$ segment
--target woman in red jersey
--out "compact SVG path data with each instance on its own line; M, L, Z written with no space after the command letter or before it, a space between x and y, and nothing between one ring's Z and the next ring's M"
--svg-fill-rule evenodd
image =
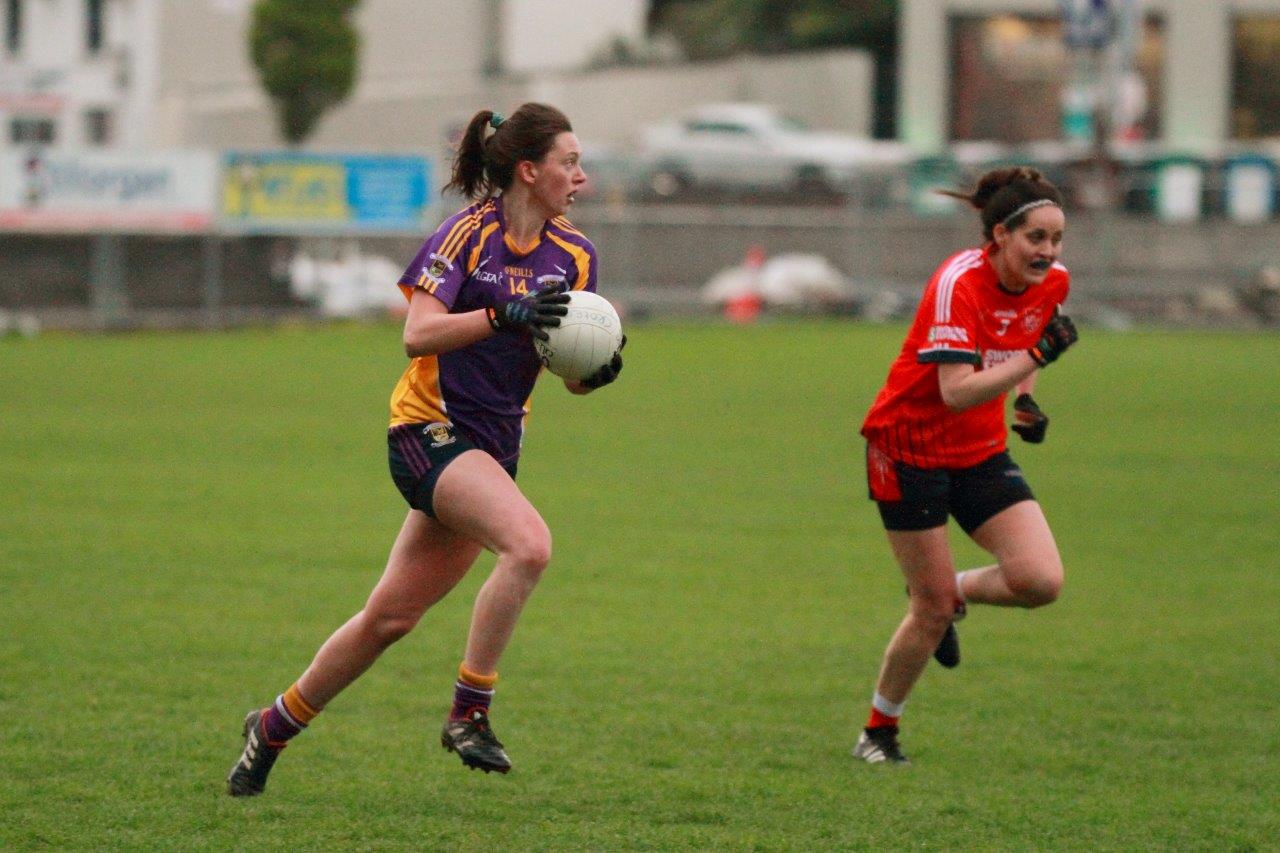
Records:
M550 560L552 541L547 524L515 482L530 398L542 368L532 339L543 339L567 312L568 290L596 291L598 263L594 245L564 217L586 179L581 163L581 147L567 117L555 107L529 102L508 118L484 109L472 117L462 139L449 187L476 201L437 227L397 282L409 304L402 339L409 361L391 396L387 452L391 476L409 508L382 575L363 607L325 641L304 673L269 706L249 712L244 723L245 748L227 779L231 796L260 795L279 753L324 707L369 668L385 650L412 630L425 612L458 585L484 549L497 555L493 571L479 590L441 744L471 768L506 773L512 763L488 722L498 665L524 607ZM570 393L584 395L615 381L622 367L621 352L583 381L563 380Z
M1059 594L1064 574L1056 543L1038 503L1006 449L1005 396L1017 388L1014 429L1027 442L1040 443L1049 423L1031 396L1038 371L1054 361L1078 339L1073 323L1057 309L1069 293L1069 274L1059 262L1065 222L1060 193L1034 169L1014 167L985 173L972 193L945 193L967 202L980 212L986 245L954 254L932 276L900 353L864 422L870 497L877 502L892 549L908 583L909 609L885 652L868 722L854 750L854 757L870 762L906 762L898 743L898 724L907 696L933 654L944 667L959 664L959 647L954 625L968 603L1030 608L1052 603ZM996 559L994 565L956 573L945 527L952 514L965 532Z

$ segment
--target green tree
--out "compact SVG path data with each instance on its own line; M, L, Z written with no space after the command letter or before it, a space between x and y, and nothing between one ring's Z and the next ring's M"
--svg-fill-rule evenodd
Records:
M896 106L897 20L898 0L653 0L649 16L650 31L667 33L677 40L691 60L719 58L745 52L770 53L837 47L852 47L867 50L875 62L875 134L886 138L894 133Z
M250 36L251 55L265 90L273 102L281 134L291 145L299 144L313 131L323 113L346 98L354 84L357 71L359 41L349 16L360 0L257 0L253 8Z

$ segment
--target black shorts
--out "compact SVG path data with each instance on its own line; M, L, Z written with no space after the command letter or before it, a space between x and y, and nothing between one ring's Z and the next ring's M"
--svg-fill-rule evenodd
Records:
M986 521L1014 504L1035 498L1021 470L1006 452L1001 452L973 466L960 469L921 469L890 459L878 449L867 445L867 471L870 497L877 503L885 528L892 531L910 531L932 529L946 524L948 515L952 515L967 534L971 534Z
M473 441L450 423L405 423L388 429L389 466L393 481L410 506L434 518L433 499L434 490L440 476L449 463L468 450L478 449ZM502 467L515 479L517 463L512 462Z

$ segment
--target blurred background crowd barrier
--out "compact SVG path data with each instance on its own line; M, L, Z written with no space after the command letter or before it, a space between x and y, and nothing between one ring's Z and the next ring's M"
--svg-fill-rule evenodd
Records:
M602 155L585 163L592 180L570 215L601 251L604 290L637 315L705 314L725 307L705 287L722 271L752 267L747 256L810 255L823 259L843 277L846 299L775 300L779 310L827 311L883 319L907 314L935 265L952 251L981 242L977 217L934 190L968 186L983 170L1007 163L1035 164L1064 189L1070 214L1065 260L1073 274L1076 311L1119 326L1135 321L1244 325L1277 323L1274 280L1280 279L1280 169L1265 151L1244 151L1214 159L1134 150L1103 158L1091 150L1059 150L1053 158L987 146L956 149L952 156L883 161L857 171L839 185L816 186L812 181L762 187L747 180L669 182L672 161ZM0 155L5 180L0 195L0 324L5 328L109 328L229 325L282 318L382 316L404 308L394 280L433 226L463 203L436 193L443 167L426 157L258 152L173 152L150 157L65 152Z
M1074 274L1073 313L1118 327L1133 323L1274 325L1280 267L1280 0L899 0L787 4L747 0L385 0L317 4L301 0L14 0L0 5L0 333L48 328L216 327L284 318L378 317L404 310L393 282L426 234L464 202L440 196L453 147L474 110L545 100L571 115L590 179L570 215L601 249L602 288L632 315L719 314L741 319L767 312L804 311L890 319L909 313L933 267L948 255L980 241L976 217L934 190L967 187L986 169L1015 163L1037 166L1066 193L1069 226L1064 260Z

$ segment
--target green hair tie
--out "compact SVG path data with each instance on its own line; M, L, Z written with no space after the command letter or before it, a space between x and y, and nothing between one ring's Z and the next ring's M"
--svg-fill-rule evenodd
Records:
M502 114L494 112L488 122L494 130L497 130L501 124L505 121L505 117Z

